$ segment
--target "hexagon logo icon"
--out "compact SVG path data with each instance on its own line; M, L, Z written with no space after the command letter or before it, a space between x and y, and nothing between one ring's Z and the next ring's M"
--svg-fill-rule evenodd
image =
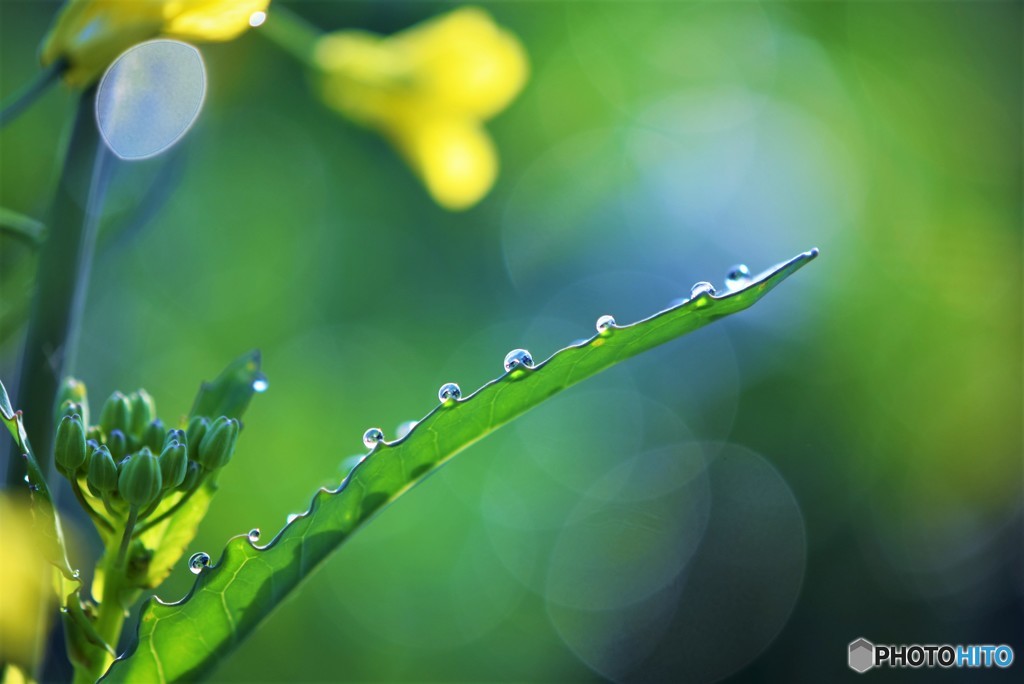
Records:
M870 642L863 638L860 638L850 643L848 649L848 664L850 668L859 673L863 673L870 669L874 666L874 645Z

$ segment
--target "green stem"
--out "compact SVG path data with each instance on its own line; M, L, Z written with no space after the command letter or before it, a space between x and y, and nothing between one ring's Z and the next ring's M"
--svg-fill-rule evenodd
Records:
M266 22L255 31L265 36L302 64L318 69L314 59L314 54L316 42L323 34L321 30L281 5L275 5L270 9Z
M123 567L126 561L127 551L134 532L134 528L138 518L139 511L137 506L133 505L130 508L129 515L124 530L117 556L116 566Z
M18 386L19 404L24 410L26 430L45 475L51 475L54 405L61 378L72 370L74 357L104 196L112 168L111 157L100 140L93 110L94 89L81 94L49 221L50 234L40 250L38 266L39 279L34 298ZM7 484L16 487L24 476L24 466L20 459L8 459Z
M32 80L0 106L0 129L12 121L23 111L31 105L55 83L63 71L66 65L63 61L58 60L40 72Z
M22 241L34 248L42 244L45 238L45 228L42 223L24 215L6 208L0 207L0 233Z
M113 529L112 525L93 508L86 499L76 478L70 480L72 490L81 507L85 510L96 525L112 533Z

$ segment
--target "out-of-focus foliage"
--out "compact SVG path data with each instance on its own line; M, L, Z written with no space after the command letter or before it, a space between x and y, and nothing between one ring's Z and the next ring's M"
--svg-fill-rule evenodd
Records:
M632 319L736 262L764 263L816 243L825 255L791 292L591 381L476 446L361 532L216 673L221 680L549 680L708 679L738 671L745 680L814 680L841 667L844 644L859 636L897 643L931 639L971 644L998 638L1020 648L1021 392L1020 3L484 3L529 52L532 77L520 96L487 126L503 159L493 190L469 212L440 211L383 142L310 102L305 70L251 30L231 44L202 46L210 77L208 101L170 174L158 159L118 168L77 368L100 396L118 386L146 386L170 410L187 414L196 376L208 376L242 350L260 346L272 387L248 415L245 439L191 550L213 552L231 535L280 528L286 515L307 505L311 485L338 485L340 461L361 448L359 436L370 425L392 426L425 413L443 381L473 387L494 376L509 348L529 347L539 358L590 332L598 314ZM0 205L44 221L69 95L56 92L0 133ZM447 3L295 2L288 7L323 29L352 28L387 36L452 9ZM0 35L0 85L6 95L37 72L32 56L58 8L48 3L4 3ZM0 310L22 300L33 261L31 248L0 234ZM12 377L24 310L3 320L2 368ZM131 219L155 181L166 199L143 227ZM193 578L182 565L170 579L166 595L184 595ZM732 599L757 595L758 610Z

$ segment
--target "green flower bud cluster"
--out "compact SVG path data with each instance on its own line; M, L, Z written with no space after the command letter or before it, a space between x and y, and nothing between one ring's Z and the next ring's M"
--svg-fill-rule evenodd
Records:
M81 502L98 521L112 524L124 520L133 510L139 522L159 510L165 511L198 487L208 474L221 468L230 461L240 428L239 420L222 416L218 418L193 417L185 429L167 429L157 416L155 402L144 389L126 395L117 391L107 399L100 412L99 424L91 426L87 423L88 407L84 384L70 379L62 388L54 457L59 471L70 480ZM89 497L102 505L102 510L91 505ZM166 498L169 503L159 507Z

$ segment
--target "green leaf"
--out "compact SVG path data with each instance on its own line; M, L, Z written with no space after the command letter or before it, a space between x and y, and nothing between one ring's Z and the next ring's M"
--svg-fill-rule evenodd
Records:
M259 548L244 535L230 539L218 563L201 572L188 596L174 604L151 599L143 608L135 644L109 670L103 681L117 682L194 680L209 673L267 614L356 529L449 458L556 393L612 365L748 307L818 254L814 249L756 277L746 287L717 296L697 297L632 325L618 327L560 351L532 369L518 368L487 384L463 400L436 406L407 436L394 442L378 444L367 458L354 468L336 490L318 490L307 512L289 522L270 544Z
M72 591L77 590L79 581L78 571L72 568L67 556L62 526L54 505L50 491L44 475L33 453L23 424L21 412L13 410L8 394L2 382L0 382L0 418L14 439L16 447L26 462L27 475L39 538L43 541L43 546L46 557L60 572L65 585L62 598Z

